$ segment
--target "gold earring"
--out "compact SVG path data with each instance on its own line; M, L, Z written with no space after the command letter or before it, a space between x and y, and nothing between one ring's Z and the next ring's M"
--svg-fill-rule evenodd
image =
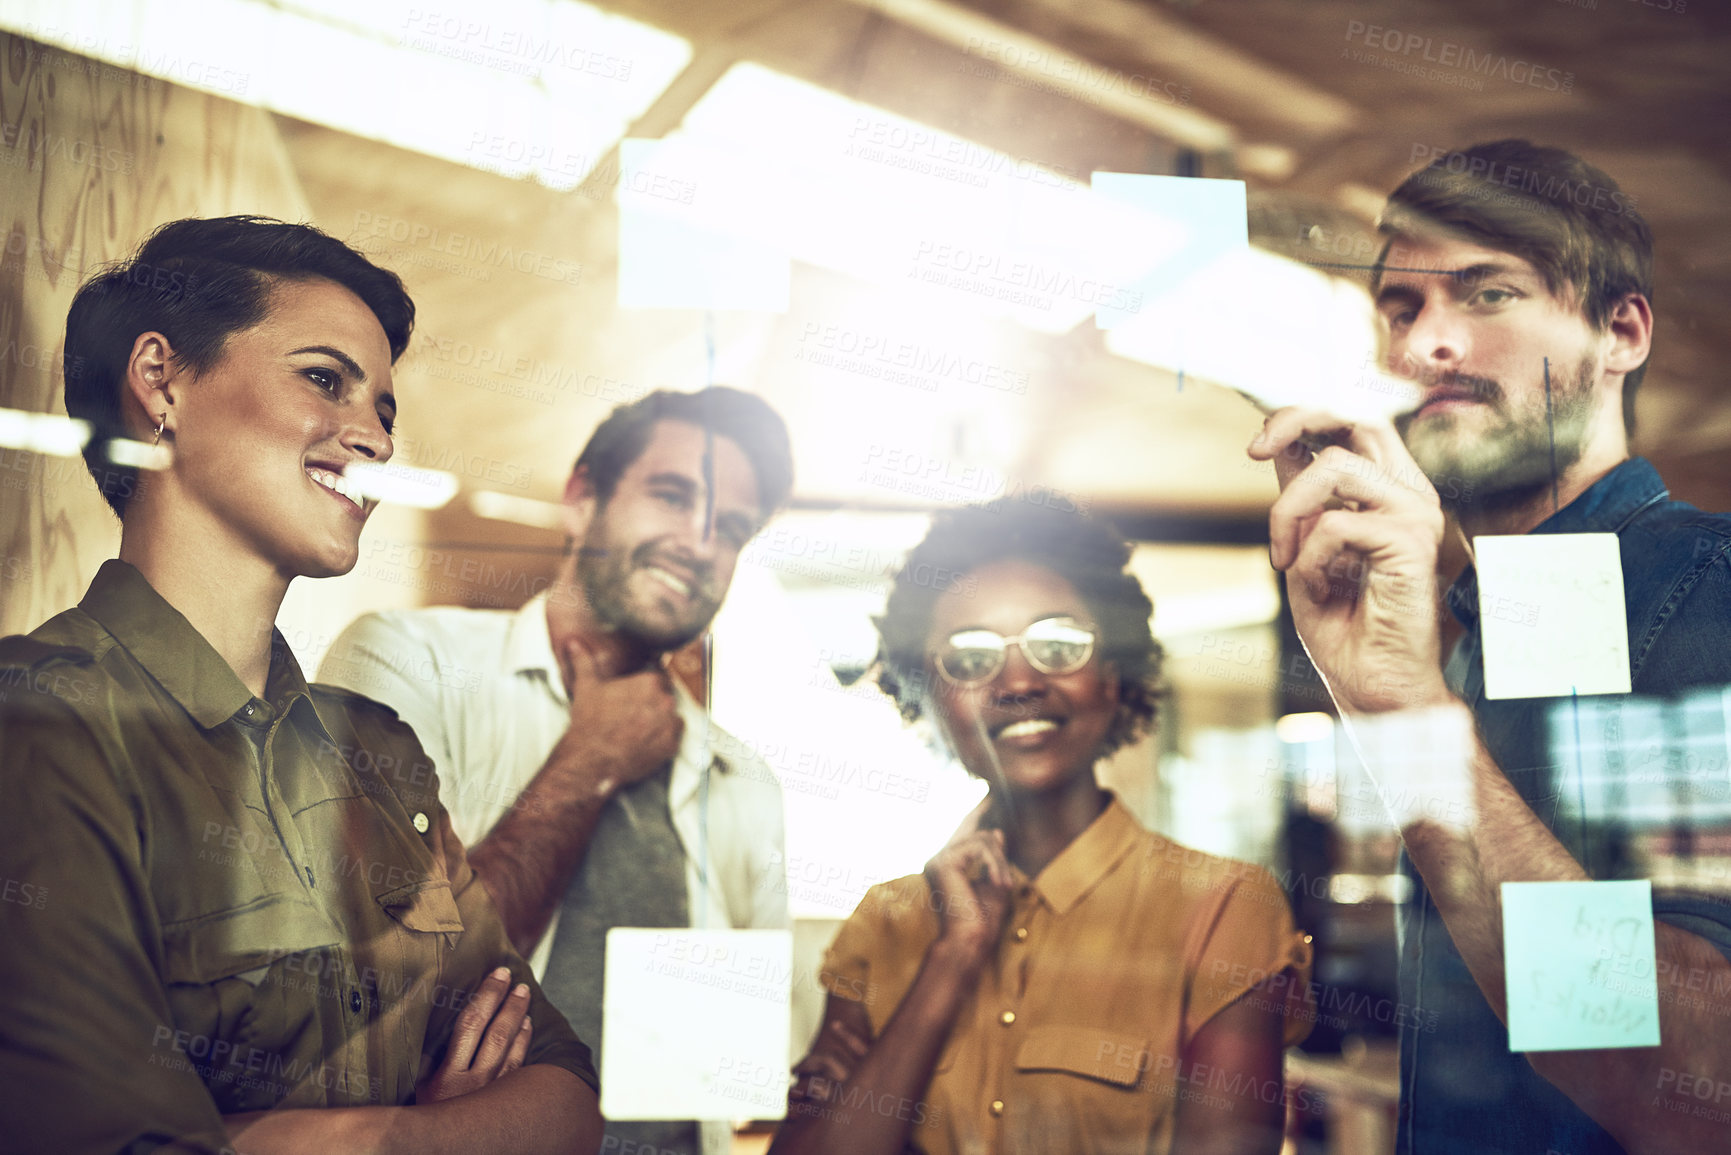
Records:
M159 420L155 428L152 446L158 445L166 424L166 418L165 416Z

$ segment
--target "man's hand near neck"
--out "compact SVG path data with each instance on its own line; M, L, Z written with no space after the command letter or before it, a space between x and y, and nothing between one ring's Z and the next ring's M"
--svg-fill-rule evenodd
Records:
M575 577L573 556L548 594L547 623L570 704L570 725L531 782L492 830L469 850L469 858L499 910L512 943L528 958L545 932L583 858L603 809L616 792L660 770L675 756L683 730L671 679L660 663L661 654L619 632L598 630Z
M663 654L641 640L619 631L606 628L595 616L576 574L576 555L574 549L562 560L560 570L547 592L545 614L553 650L560 663L564 689L568 698L573 696L572 671L566 656L568 648L574 643L582 646L603 676L611 678L628 675L658 664Z

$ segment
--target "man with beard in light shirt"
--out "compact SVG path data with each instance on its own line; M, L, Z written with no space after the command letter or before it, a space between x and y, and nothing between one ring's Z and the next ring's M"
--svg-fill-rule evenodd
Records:
M338 638L320 669L323 679L386 703L413 727L440 771L454 823L515 944L532 962L550 998L585 1036L606 1045L602 1012L605 935L612 926L787 928L782 795L768 767L714 724L665 667L666 658L706 632L728 588L740 553L792 489L791 457L784 422L759 398L728 387L714 387L692 394L659 391L612 411L579 455L565 492L566 551L552 585L517 612L437 608L363 615ZM725 1123L609 1122L607 1144L680 1155L725 1152L731 1135Z

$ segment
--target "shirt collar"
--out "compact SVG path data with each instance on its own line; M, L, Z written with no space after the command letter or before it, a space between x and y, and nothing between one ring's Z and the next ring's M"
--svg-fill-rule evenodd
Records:
M1669 492L1654 467L1642 457L1632 457L1615 467L1590 486L1568 505L1555 512L1532 530L1533 534L1568 534L1622 531L1643 510L1666 499ZM1478 616L1476 569L1470 565L1450 588L1446 596L1450 610L1461 623L1470 628L1476 625Z
M1134 848L1144 831L1124 805L1114 795L1105 810L1032 880L1032 885L1057 915L1067 914ZM1011 867L1019 882L1024 880L1020 871Z
M682 723L681 739L674 758L669 787L669 803L672 810L677 811L692 801L709 772L716 769L727 770L729 765L716 750L721 733L714 728L713 720L676 676L673 681L676 704Z
M166 601L134 566L118 559L109 559L100 568L79 607L95 620L182 706L198 725L207 730L233 717L255 699L225 660L176 608ZM267 677L265 704L274 713L287 713L299 700L311 704L307 683L284 637L273 627L270 671Z
M708 769L730 770L729 763L715 748L724 745L725 734L713 729L712 719L676 676L673 680L677 707L683 723L682 737L674 761L669 790L669 806L676 811L695 796ZM512 674L541 673L548 688L558 701L568 705L561 669L553 650L546 614L546 592L532 597L513 617L508 629L504 652L505 669Z
M1598 532L1620 532L1642 510L1668 497L1668 491L1654 467L1643 458L1635 457L1623 462L1603 476L1568 505L1554 513L1531 532L1545 534L1564 534Z
M531 597L513 616L508 629L503 657L505 672L512 674L539 672L544 674L552 691L562 701L566 699L562 671L552 646L546 611L546 596L544 592Z

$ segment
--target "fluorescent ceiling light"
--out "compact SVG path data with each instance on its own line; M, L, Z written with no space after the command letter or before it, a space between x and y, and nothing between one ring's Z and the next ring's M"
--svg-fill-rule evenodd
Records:
M1295 744L1333 740L1335 724L1334 720L1329 714L1318 712L1307 712L1283 715L1275 723L1276 736L1284 743Z
M1407 876L1398 874L1379 875L1353 873L1330 875L1328 886L1329 901L1339 904L1391 903L1398 904L1406 901L1411 892L1411 882Z
M687 115L680 130L633 153L641 158L619 195L637 213L660 212L683 225L748 239L765 249L889 288L918 308L1008 316L1036 331L1064 333L1105 305L1134 309L1126 294L1170 249L1174 226L1140 206L1094 195L1087 185L1039 165L749 63L732 67Z
M365 497L420 509L440 509L457 493L458 481L456 474L392 463L356 463L343 470L343 475Z
M484 518L508 521L543 529L560 529L563 524L563 505L487 490L470 491L466 499L472 513Z
M1157 601L1153 626L1156 635L1163 638L1196 635L1266 623L1278 615L1279 599L1271 581L1205 592L1199 591L1169 595Z
M172 451L168 445L146 443L134 440L117 438L109 441L105 448L105 455L112 464L147 470L165 470L172 464Z
M210 0L197 4L136 0L79 6L60 0L11 0L0 27L112 64L361 136L512 177L532 177L554 189L575 188L690 61L692 48L685 39L575 0L444 0L429 6L386 0Z
M14 409L0 409L0 446L44 455L68 457L78 456L91 437L91 427L88 422L61 416Z

